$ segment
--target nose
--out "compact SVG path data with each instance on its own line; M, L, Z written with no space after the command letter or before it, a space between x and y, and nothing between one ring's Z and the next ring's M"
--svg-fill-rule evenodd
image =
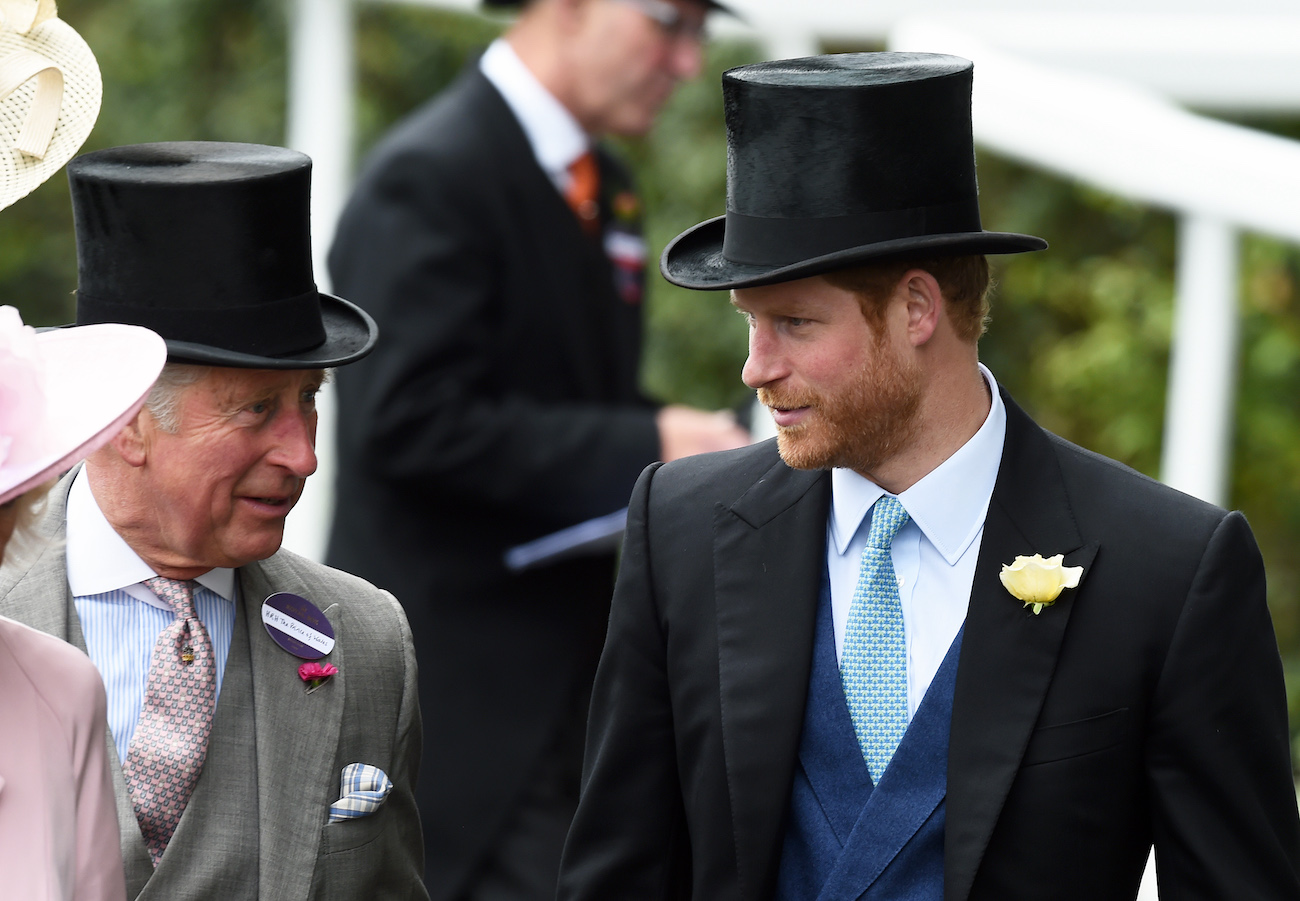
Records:
M751 325L749 339L749 353L742 370L742 380L748 387L755 389L769 385L788 374L779 352L779 344L774 335L761 322Z
M285 413L275 436L275 445L268 459L277 465L284 467L297 478L304 479L316 471L318 463L314 449L317 421L317 415L314 409L309 411L298 410Z

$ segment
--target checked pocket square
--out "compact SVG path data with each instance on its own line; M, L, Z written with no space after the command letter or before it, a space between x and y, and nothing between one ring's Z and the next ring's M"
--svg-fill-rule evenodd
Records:
M367 764L353 763L344 767L341 780L340 798L331 805L329 819L331 823L370 816L378 811L393 788L393 784L382 769Z

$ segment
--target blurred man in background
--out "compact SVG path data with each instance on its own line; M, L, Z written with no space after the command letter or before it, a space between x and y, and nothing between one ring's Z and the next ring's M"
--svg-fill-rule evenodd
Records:
M426 880L433 898L529 899L552 898L561 845L574 808L590 684L604 635L614 569L613 549L512 573L502 560L507 548L624 507L637 474L652 461L745 444L748 437L727 414L651 405L637 388L646 248L640 233L641 207L626 170L593 140L601 136L646 133L677 83L700 73L704 22L712 3L705 0L531 0L508 31L447 90L394 129L370 158L341 222L330 259L334 286L375 316L385 336L383 352L340 376L340 473L329 561L404 596L418 648L422 697L428 726L419 799L428 852Z

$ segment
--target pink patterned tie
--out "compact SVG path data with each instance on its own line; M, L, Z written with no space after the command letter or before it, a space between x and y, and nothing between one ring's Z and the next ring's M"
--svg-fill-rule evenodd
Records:
M155 577L143 583L174 609L177 618L159 634L153 652L143 707L123 768L137 819L155 868L159 862L183 812L204 764L215 705L215 664L210 637L196 613L193 597L194 582Z

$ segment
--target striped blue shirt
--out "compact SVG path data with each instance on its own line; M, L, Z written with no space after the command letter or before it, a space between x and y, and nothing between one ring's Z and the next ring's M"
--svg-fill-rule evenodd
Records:
M88 652L105 682L108 702L108 722L120 759L124 761L143 706L152 652L160 632L175 620L173 609L141 583L157 575L111 527L93 498L84 467L77 475L70 491L67 508L67 558L69 582ZM214 569L200 576L195 594L196 610L212 641L216 666L216 690L219 695L228 655L236 608L237 580L233 569Z

